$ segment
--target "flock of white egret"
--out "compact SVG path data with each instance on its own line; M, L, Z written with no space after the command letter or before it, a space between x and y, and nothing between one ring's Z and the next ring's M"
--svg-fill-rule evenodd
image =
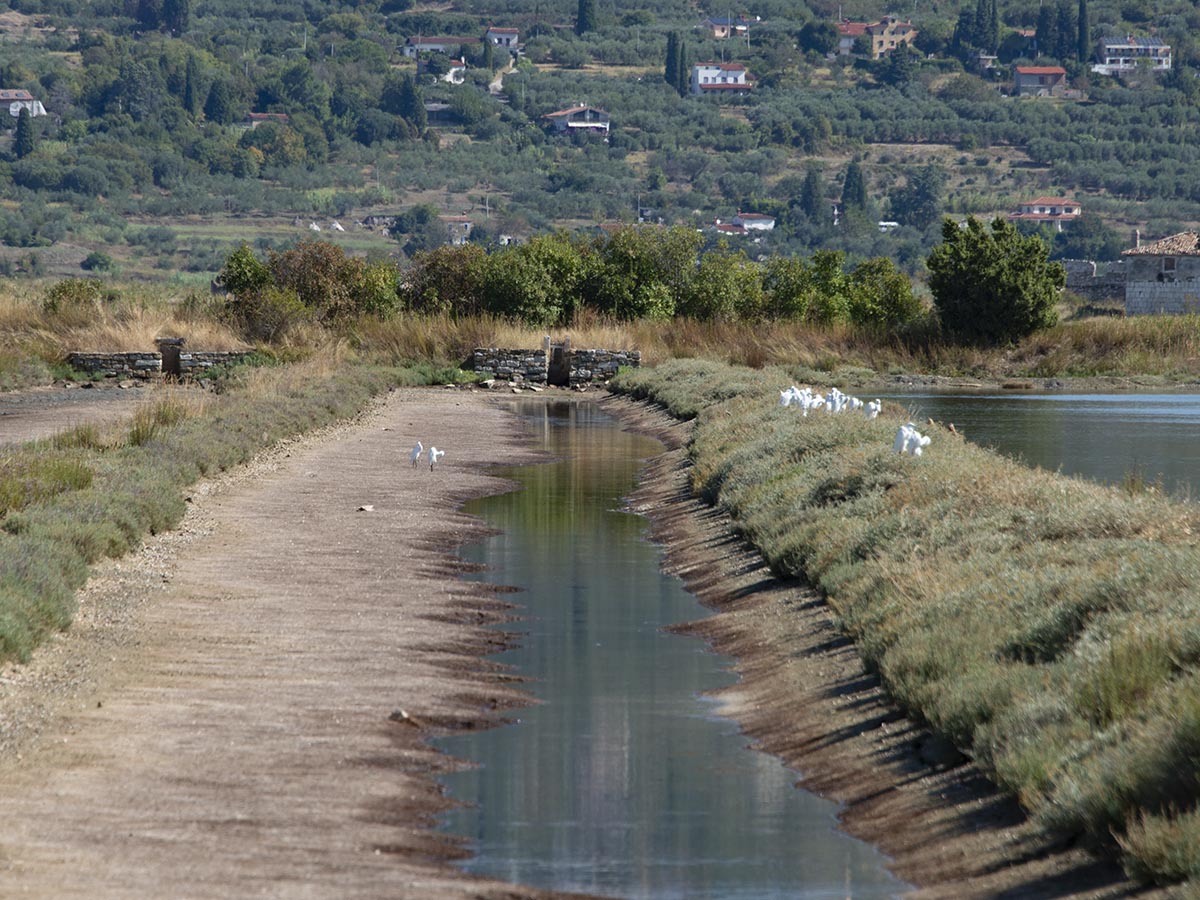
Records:
M822 410L829 414L861 410L868 420L877 418L882 409L882 403L878 398L865 403L858 398L844 393L832 386L824 396L808 387L793 386L780 392L779 406L784 407L797 407L806 418L810 410ZM924 448L930 444L931 438L920 433L911 421L900 427L893 445L894 452L904 455L921 456Z
M430 446L425 457L429 464L430 471L433 471L436 464L445 453L447 451L439 450L434 446ZM415 468L421 460L422 454L425 449L423 444L419 439L410 452L410 460L413 467Z

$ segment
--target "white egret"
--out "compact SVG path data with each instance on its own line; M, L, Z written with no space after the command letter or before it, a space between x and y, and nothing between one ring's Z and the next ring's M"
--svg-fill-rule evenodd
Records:
M865 404L864 413L867 419L871 420L876 418L880 414L882 407L881 400L877 399Z
M430 471L433 471L435 465L440 458L445 455L446 450L438 450L435 446L430 446L428 452L428 459L430 467Z
M410 454L410 459L413 467L416 466L421 456L424 449L422 442L419 439L414 446Z

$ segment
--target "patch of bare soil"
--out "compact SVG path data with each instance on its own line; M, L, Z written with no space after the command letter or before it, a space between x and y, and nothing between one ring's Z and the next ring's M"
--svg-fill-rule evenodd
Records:
M104 426L131 416L137 403L150 395L151 387L143 385L121 388L114 385L92 388L75 388L49 387L0 393L0 445L18 443L46 438L75 426L89 424Z
M360 420L283 446L229 476L196 486L183 527L148 542L140 552L100 567L83 592L76 625L41 649L30 664L0 670L0 882L4 896L60 898L223 898L249 896L359 898L549 898L555 894L466 876L450 864L469 848L434 829L436 814L450 805L435 776L461 764L431 749L428 737L454 730L489 727L527 700L512 673L483 658L503 637L485 625L507 620L511 606L485 586L460 581L461 562L447 550L482 533L480 522L457 511L464 499L507 489L483 468L533 459L514 418L482 392L398 390ZM437 469L409 464L409 449L417 439L447 450Z
M1165 893L1137 888L1112 861L1098 860L1079 849L1041 839L1015 803L1000 795L976 768L954 750L902 715L890 702L877 679L866 672L852 644L838 630L823 597L807 585L776 579L758 554L736 535L727 517L690 496L685 445L692 425L675 421L652 405L612 397L603 404L630 428L656 436L672 449L650 462L631 505L652 521L652 534L666 549L664 568L682 579L689 590L719 614L682 629L706 638L715 649L734 658L740 681L717 694L723 713L734 719L762 750L776 755L800 775L800 786L843 803L842 828L880 847L893 860L892 871L917 888L911 896L925 900L968 900L972 898L1029 898L1039 900L1097 900L1122 897L1162 897Z

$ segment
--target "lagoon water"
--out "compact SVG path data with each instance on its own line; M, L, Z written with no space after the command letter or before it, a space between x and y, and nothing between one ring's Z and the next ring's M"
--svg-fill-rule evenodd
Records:
M876 850L835 830L836 806L794 787L797 776L772 757L749 748L733 722L718 717L704 694L734 681L723 660L697 639L666 633L663 626L701 618L708 614L677 580L659 572L660 551L645 539L645 521L620 509L643 459L659 451L658 443L621 431L613 420L592 404L536 403L519 410L561 462L507 470L523 489L468 505L500 533L464 550L464 556L491 569L475 577L523 589L511 597L524 607L520 646L495 657L535 680L528 687L540 702L518 712L519 724L439 740L440 748L479 767L444 777L450 795L468 805L444 817L445 830L469 837L475 855L461 864L471 872L545 888L636 898L862 900L897 896L906 888L886 871L886 861Z
M1030 465L1117 485L1129 477L1160 484L1169 495L1194 498L1200 487L1200 394L940 394L912 392L880 395L911 410L916 423L930 419L951 424L970 441L995 449Z

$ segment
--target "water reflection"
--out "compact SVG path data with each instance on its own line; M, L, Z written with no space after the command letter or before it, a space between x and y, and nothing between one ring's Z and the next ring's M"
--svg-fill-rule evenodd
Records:
M697 640L664 633L663 625L700 618L706 613L676 580L660 574L658 549L644 540L644 520L618 511L643 458L659 451L656 442L620 431L609 417L590 404L536 405L521 410L561 462L508 471L525 489L470 506L502 532L464 554L493 568L483 578L523 587L516 597L527 608L522 647L497 656L537 680L530 687L541 703L520 713L521 724L441 741L449 753L481 762L481 768L445 778L452 796L476 805L447 816L445 828L472 838L477 855L464 864L469 871L541 887L650 898L878 898L894 896L904 888L883 869L884 861L873 849L834 830L835 806L794 788L794 776L766 754L749 751L732 722L714 717L700 694L731 682L720 661Z
M1095 394L1025 395L960 395L913 393L882 395L913 410L919 420L930 418L955 425L957 430L974 443L993 448L1030 465L1117 485L1131 474L1158 483L1170 494L1193 496L1192 487L1200 488L1200 395L1111 395Z

